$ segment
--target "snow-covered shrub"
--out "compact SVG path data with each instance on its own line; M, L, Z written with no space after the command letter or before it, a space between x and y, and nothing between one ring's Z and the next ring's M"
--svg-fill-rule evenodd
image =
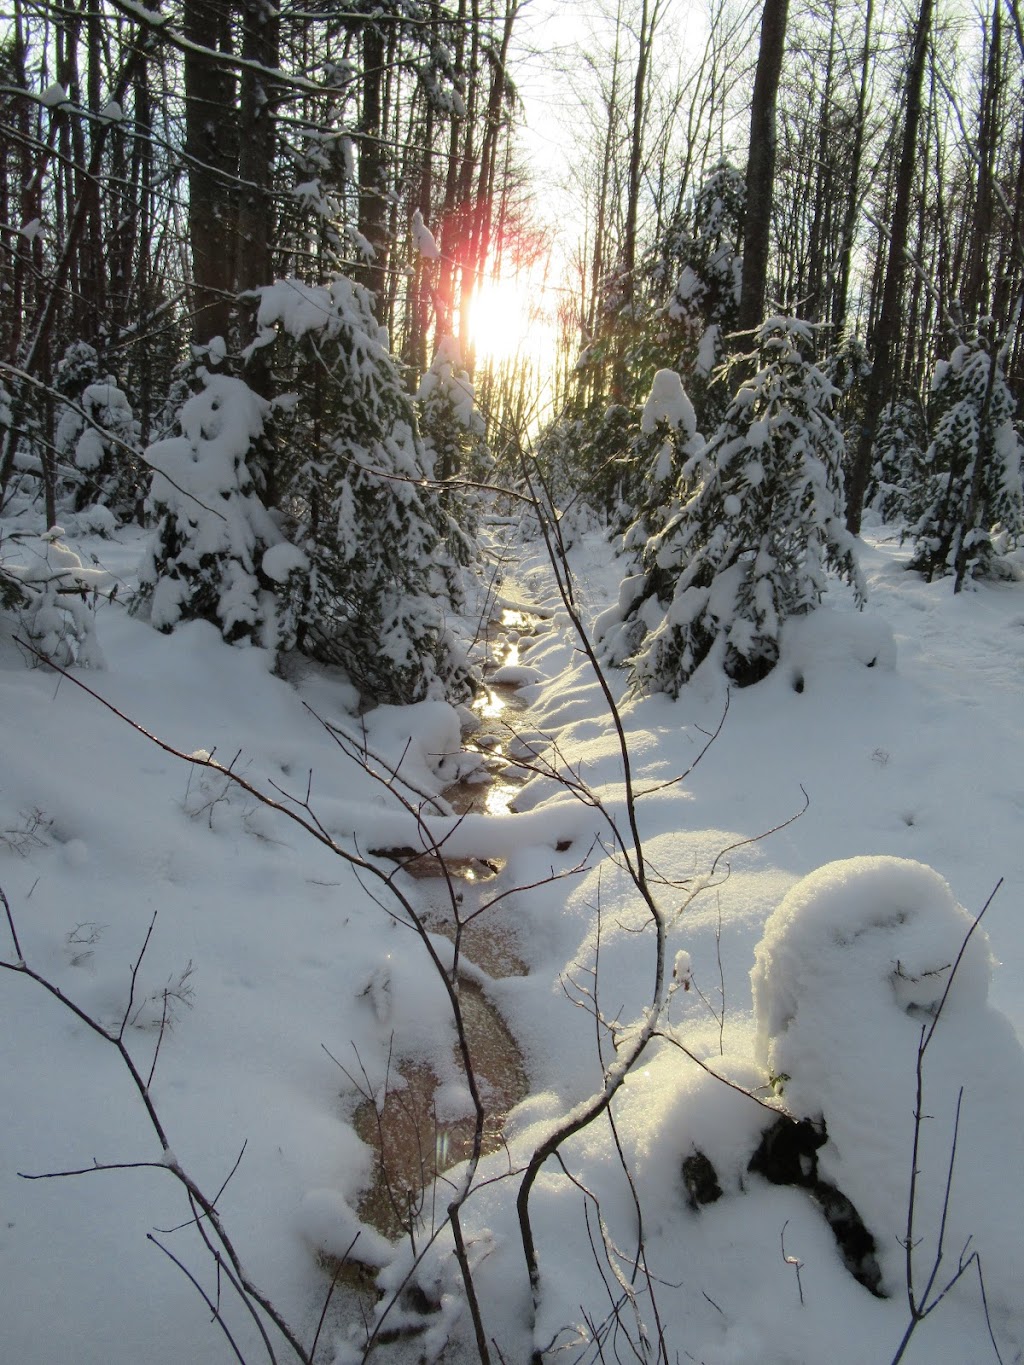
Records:
M582 411L568 410L540 433L535 448L535 457L547 491L555 505L589 521L604 525L623 499L629 442L636 425L632 409L620 403L590 405Z
M615 274L607 281L595 334L577 361L574 391L564 413L539 437L538 454L558 506L585 502L622 531L654 504L644 481L653 455L642 415L657 374L673 370L680 376L697 419L693 430L714 428L722 415L728 394L718 371L727 354L727 337L736 325L740 285L744 177L724 161L715 167L694 199L668 225L656 247L637 272L631 289Z
M752 973L757 1055L789 1114L824 1124L828 1139L818 1153L819 1171L852 1201L874 1238L885 1293L898 1294L905 1283L907 1216L914 1151L914 1115L918 1047L934 1024L922 1065L924 1083L913 1235L921 1289L945 1225L943 1284L966 1246L980 1253L990 1302L1017 1307L1024 1274L1024 1193L1018 1173L1024 1168L1024 1054L1009 1022L987 1003L991 961L986 936L978 929L967 942L950 986L951 972L973 923L937 872L919 863L892 857L860 857L822 867L795 885L766 923ZM960 1086L963 1094L948 1208L944 1204ZM976 1277L963 1290L976 1295Z
M910 533L916 544L911 566L928 578L953 572L971 578L998 576L1006 571L1002 551L1016 543L1024 518L1021 466L1024 447L1014 425L1015 401L1005 379L1001 352L993 352L986 338L977 337L957 347L948 361L939 361L932 380L931 424L932 438L925 456L926 506Z
M201 389L186 401L179 415L181 435L154 442L146 451L146 461L155 472L147 506L156 526L140 572L140 597L154 626L168 632L183 620L203 619L216 623L227 641L249 640L273 648L290 641L281 639L274 580L261 571L264 553L285 539L256 494L247 460L255 441L262 435L271 406L238 378L199 370Z
M101 667L104 661L96 639L94 613L95 593L108 579L104 571L86 567L77 554L64 543L62 527L54 527L42 536L23 535L0 542L0 607L15 611L20 630L34 648L63 668L73 664Z
M115 517L123 521L134 516L142 496L144 471L141 456L139 428L128 398L113 375L102 373L97 350L83 341L69 345L57 367L55 386L68 402L59 409L54 439L59 456L78 473L65 476L74 513L93 506L107 507Z
M864 424L866 388L865 382L872 368L864 342L856 334L844 333L830 350L819 359L820 367L836 391L833 408L833 416L843 433L847 448L847 461L843 474L848 476L850 463ZM827 333L823 332L817 336L819 344Z
M645 545L639 572L624 580L619 603L599 620L597 628L605 655L614 663L630 660L637 687L676 695L720 639L726 673L741 685L759 680L776 664L782 621L818 605L826 585L826 570L835 570L853 584L859 599L863 594L852 541L842 523L842 437L830 413L835 391L819 368L803 358L813 339L808 323L776 317L759 328L756 372L736 392L717 431L683 465L665 528Z
M463 699L472 688L466 662L448 627L447 616L457 605L458 564L449 544L456 539L463 559L467 544L453 532L455 490L447 488L443 499L429 483L433 470L418 434L414 408L384 334L374 318L368 291L341 276L327 286L310 286L293 278L259 290L258 337L251 350L272 347L266 362L276 388L294 390L280 467L275 474L284 529L306 557L306 569L293 565L288 574L288 607L300 649L345 668L363 694L381 701L411 701L442 694Z

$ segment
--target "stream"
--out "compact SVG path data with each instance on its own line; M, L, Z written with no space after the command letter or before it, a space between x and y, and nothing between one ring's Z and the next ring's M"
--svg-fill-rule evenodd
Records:
M514 897L482 910L502 888L502 861L474 858L441 859L429 853L403 861L403 874L416 881L416 904L427 930L459 943L460 962L479 971L458 970L458 991L476 1078L487 1112L483 1138L484 1156L500 1148L504 1116L529 1093L525 1064L515 1039L478 977L481 973L492 979L527 974L511 915ZM438 1174L470 1157L475 1123L471 1117L440 1122L434 1105L439 1079L427 1065L399 1060L396 1070L401 1080L375 1101L364 1099L354 1114L355 1131L376 1153L374 1179L357 1206L360 1218L392 1240L408 1235L417 1224L433 1227L445 1217L445 1209L425 1209ZM514 800L530 774L516 763L531 751L519 741L521 733L532 729L520 688L528 676L519 657L538 628L539 617L524 608L507 605L487 625L484 687L472 707L480 726L463 734L464 748L482 755L484 764L467 780L442 793L454 812L505 815L514 810ZM448 877L455 887L454 905Z

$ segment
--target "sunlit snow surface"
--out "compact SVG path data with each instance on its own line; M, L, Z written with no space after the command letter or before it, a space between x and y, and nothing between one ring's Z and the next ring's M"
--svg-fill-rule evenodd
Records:
M927 1279L949 1163L957 1095L964 1088L941 1283L970 1235L984 1266L993 1328L1004 1362L1024 1348L1021 1248L1024 1074L1013 1025L1023 1033L1024 584L1000 584L960 595L907 574L896 537L869 531L862 559L871 603L860 616L843 593L789 630L780 665L764 684L732 695L721 735L682 783L726 707L722 679L701 672L675 704L660 696L624 705L645 851L670 926L667 962L688 951L693 987L673 995L669 1021L692 1052L742 1088L763 1087L771 1070L784 1103L823 1113L831 1133L820 1163L874 1227L889 1300L875 1299L843 1269L830 1230L804 1191L771 1186L745 1169L769 1114L665 1044L654 1044L616 1103L617 1130L643 1210L646 1257L671 1359L742 1364L890 1361L907 1325L903 1256L918 1041L960 933L1000 879L1005 881L965 959L926 1057L918 1263ZM382 1085L390 1052L435 1067L452 1114L468 1101L454 1068L447 998L420 945L327 849L217 776L166 754L67 682L24 664L6 623L0 636L0 875L27 960L107 1026L120 1023L137 953L157 913L126 1037L147 1070L164 998L187 975L152 1087L176 1160L214 1193L248 1144L219 1204L248 1272L309 1343L329 1284L315 1256L345 1251L371 1158L349 1123L359 1097L331 1057ZM444 816L428 803L465 773L456 714L440 703L357 716L344 681L311 669L282 682L262 651L226 647L213 627L193 624L165 637L124 612L124 594L99 608L98 642L107 666L78 674L124 713L188 754L203 749L262 787L309 801L326 831L354 851L414 842L417 822L333 741L332 732L405 778L404 796L453 856L500 860L507 885L536 883L589 857L589 871L504 900L528 974L490 987L526 1055L533 1093L506 1124L509 1151L488 1159L488 1177L517 1166L556 1118L602 1082L587 991L610 1019L633 1022L651 997L654 937L628 879L612 858L609 822L539 771L514 798L518 814ZM175 1365L236 1359L193 1288L145 1234L186 1224L191 1212L166 1169L98 1173L52 1182L23 1182L17 1174L160 1158L160 1148L114 1052L28 980L0 975L0 1360L27 1365ZM538 1180L532 1207L543 1288L535 1341L566 1345L565 1360L596 1358L585 1337L611 1309L592 1244L595 1194L629 1284L638 1224L607 1123L574 1138L562 1153L576 1185L552 1162ZM537 552L531 546L503 593L554 613L514 665L530 696L531 747L588 784L623 831L622 769L602 699ZM499 1178L472 1195L464 1215L487 1330L509 1362L529 1359L528 1291L515 1215L516 1180ZM995 1360L972 1272L921 1327L905 1359L949 1365ZM474 1358L449 1242L441 1237L421 1276L444 1300L428 1349L453 1336L447 1359ZM588 620L615 599L619 568L596 538L574 551L579 601ZM79 542L70 528L68 547L128 580L140 555L132 533ZM339 1292L321 1339L321 1359L357 1360L358 1310ZM688 1207L679 1165L697 1148L713 1162L724 1197L696 1212ZM215 1278L192 1230L154 1233L214 1292ZM227 1295L223 1311L251 1360L262 1358L250 1326ZM388 1247L364 1231L366 1260L387 1262ZM397 1284L409 1263L401 1251L383 1276ZM639 1276L639 1310L652 1322L648 1286ZM710 888L690 894L724 849ZM805 814L772 836L749 842L802 809Z

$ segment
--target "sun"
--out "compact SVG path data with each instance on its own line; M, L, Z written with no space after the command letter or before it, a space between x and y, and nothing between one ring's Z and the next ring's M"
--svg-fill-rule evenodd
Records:
M478 359L487 362L499 363L520 358L533 360L535 352L543 347L548 323L538 312L532 300L532 291L521 279L496 277L484 280L474 293L468 309L468 328L470 342Z

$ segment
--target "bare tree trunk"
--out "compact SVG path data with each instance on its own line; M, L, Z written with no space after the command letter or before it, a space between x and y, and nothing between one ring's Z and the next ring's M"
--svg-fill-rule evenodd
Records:
M374 309L379 322L382 318L387 262L387 205L386 196L387 156L385 147L382 96L385 49L384 32L378 24L369 21L364 24L361 34L362 74L362 104L360 128L358 228L361 237L372 254L359 272L359 277L374 296Z
M273 278L274 208L272 195L276 146L274 111L277 93L271 77L251 67L244 67L239 82L239 149L238 172L240 181L235 276L235 289L242 291L270 283ZM242 0L242 57L268 70L274 70L279 64L280 17L277 10L263 0Z
M656 15L649 12L648 0L642 0L637 65L634 79L627 187L627 198L624 228L622 261L623 271L623 302L627 309L632 302L635 280L637 226L644 138L645 107L650 55Z
M864 23L864 40L861 56L861 64L848 193L845 204L841 238L839 275L832 312L832 324L836 336L840 336L845 328L848 303L850 271L853 238L860 201L860 180L866 119L872 24L874 0L866 0Z
M988 315L991 303L989 257L993 228L994 204L994 171L998 134L998 121L1003 82L1001 34L1002 0L994 0L986 66L982 80L977 153L977 187L967 275L963 301L964 316L968 324L976 324L979 318Z
M645 133L646 103L650 57L658 14L657 2L651 9L648 0L642 0L639 31L637 64L634 77L627 179L627 191L621 264L620 301L621 322L614 354L612 381L612 400L620 404L625 401L627 389L625 351L628 347L635 294L637 235L641 177Z
M507 0L500 48L491 57L492 72L481 145L477 195L469 257L476 281L481 279L491 248L491 237L493 225L498 143L502 124L502 110L507 94L507 61L514 23L519 7L519 0Z
M764 0L759 51L751 108L750 141L746 179L746 199L742 288L738 322L739 333L752 334L762 321L766 289L776 151L776 100L784 50L789 0Z
M875 340L872 369L867 381L864 419L847 489L847 526L852 534L859 534L875 431L884 406L890 395L892 360L900 325L900 306L914 175L924 69L932 18L932 0L921 0L915 31L907 85L907 101L901 154L881 310Z
M235 79L230 69L208 53L187 49L185 56L185 87L186 146L189 168L189 235L191 244L194 292L193 336L196 342L205 343L215 336L229 338L233 304L237 221L237 197L234 184L238 166L237 132L235 110ZM185 0L183 22L185 35L194 43L225 54L231 50L231 0Z
M813 211L808 248L808 284L804 314L812 323L820 322L825 303L825 288L828 246L831 242L835 195L834 186L834 162L832 146L832 106L834 98L834 76L837 36L837 6L834 0L831 6L827 58L818 116L817 162Z

